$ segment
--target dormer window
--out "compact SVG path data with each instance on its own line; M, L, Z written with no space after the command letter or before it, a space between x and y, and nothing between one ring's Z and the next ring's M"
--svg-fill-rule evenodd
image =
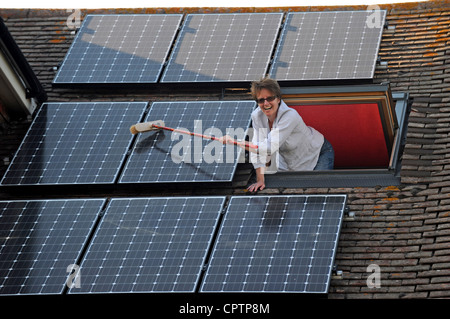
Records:
M391 185L400 183L398 173L400 165L403 142L405 137L409 103L407 94L392 94L388 84L375 85L336 86L318 87L291 87L282 89L283 101L301 115L305 123L321 132L331 143L335 151L335 166L333 171L325 172L286 172L267 175L266 185L270 187L335 186L367 186L385 184Z

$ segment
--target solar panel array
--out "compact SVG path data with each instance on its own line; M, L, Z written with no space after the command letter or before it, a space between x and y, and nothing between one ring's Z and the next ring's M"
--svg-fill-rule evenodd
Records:
M347 11L343 12L296 12L288 13L285 26L283 30L273 63L271 67L270 76L278 80L308 80L369 79L373 77L385 18L385 11ZM379 15L377 20L374 15Z
M232 196L229 200L224 196L164 197L147 197L96 199L67 199L0 201L0 223L2 227L0 241L0 295L73 293L78 294L100 293L185 292L263 292L327 293L346 199L345 195L310 195L276 196Z
M162 78L161 82L213 82L246 81L258 80L264 76L267 70L283 16L283 13L242 13L238 14L194 14L188 15L184 24L172 55Z
M268 74L279 81L292 80L314 80L371 79L374 73L386 12L366 10L361 11L310 12L270 13L238 13L208 14L161 14L87 15L53 82L57 85L100 83L104 84L151 83L181 83L242 82L258 80Z
M163 183L184 182L188 183L199 182L231 182L237 166L240 153L240 148L230 145L223 146L220 142L182 134L161 130L141 134L136 144L120 178L119 183ZM190 132L220 137L227 134L243 139L251 121L251 114L256 105L254 101L192 101L193 102L153 102L145 121L163 120L166 126L173 128L181 128Z
M186 197L180 198L169 197L165 198L137 198L113 199L108 207L83 261L80 266L83 281L80 288L72 288L70 293L114 293L137 292L194 292L216 227L225 201L225 197Z
M65 288L70 273L67 270L70 265L76 264L82 250L105 202L103 199L79 199L74 200L43 200L21 201L0 201L0 291L0 295L37 294L61 294Z
M133 140L133 136L129 132L130 126L141 120L148 104L147 102L79 102L75 103L46 103L41 107L0 183L4 185L107 184L114 183Z
M214 247L207 271L200 292L282 292L327 293L346 199L344 195L330 196L273 196L233 197L230 202Z
M130 15L88 15L85 19L54 80L54 84L95 83L156 83L169 52L182 19L182 14L160 14L146 15L142 14Z

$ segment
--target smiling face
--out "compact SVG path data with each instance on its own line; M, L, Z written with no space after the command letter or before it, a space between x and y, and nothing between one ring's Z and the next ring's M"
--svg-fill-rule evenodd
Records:
M280 102L280 98L278 97L272 92L267 89L263 88L258 92L257 97L257 101L259 106L263 112L269 119L269 120L273 121L276 117Z

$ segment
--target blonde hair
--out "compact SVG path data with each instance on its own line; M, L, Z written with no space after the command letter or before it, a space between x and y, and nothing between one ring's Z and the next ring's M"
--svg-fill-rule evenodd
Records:
M266 89L273 93L275 96L281 99L281 90L279 85L277 81L268 77L266 77L258 81L253 81L251 84L251 92L252 98L256 100L259 93L262 89Z

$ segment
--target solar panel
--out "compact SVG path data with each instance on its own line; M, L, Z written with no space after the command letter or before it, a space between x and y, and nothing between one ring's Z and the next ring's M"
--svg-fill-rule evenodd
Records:
M61 294L66 286L66 282L70 282L70 269L75 265L83 247L105 202L103 199L75 199L71 200L42 200L20 201L0 201L0 256L0 295L37 294Z
M218 142L182 134L162 130L154 132L141 133L129 159L120 178L119 183L152 183L231 182L237 165L241 149L233 145L223 145ZM166 126L172 128L182 128L190 132L220 136L227 134L243 139L251 121L251 113L255 107L255 101L221 101L153 102L145 121L163 120Z
M119 15L87 15L54 80L53 84L98 83L152 83L157 82L182 18L181 14L123 14Z
M80 288L72 288L69 293L114 293L137 292L194 292L216 227L225 201L225 197L156 197L154 198L130 198L112 199L103 217L80 266L82 283Z
M233 14L191 14L187 16L166 69L160 82L224 82L258 80L264 76L267 70L283 16L283 13L237 13Z
M133 137L129 131L130 126L141 120L148 103L144 102L82 102L78 103L44 103L36 116L6 172L2 180L2 185L83 184L102 183L114 183L131 144Z
M289 13L281 36L270 72L270 76L280 81L285 80L316 80L339 79L369 79L373 78L386 12L382 11L344 11L340 12L297 12ZM373 19L373 14L379 14L379 21Z
M232 197L224 217L201 288L201 292L268 292L327 293L346 199L344 195L309 196L295 195L293 196L272 196Z

